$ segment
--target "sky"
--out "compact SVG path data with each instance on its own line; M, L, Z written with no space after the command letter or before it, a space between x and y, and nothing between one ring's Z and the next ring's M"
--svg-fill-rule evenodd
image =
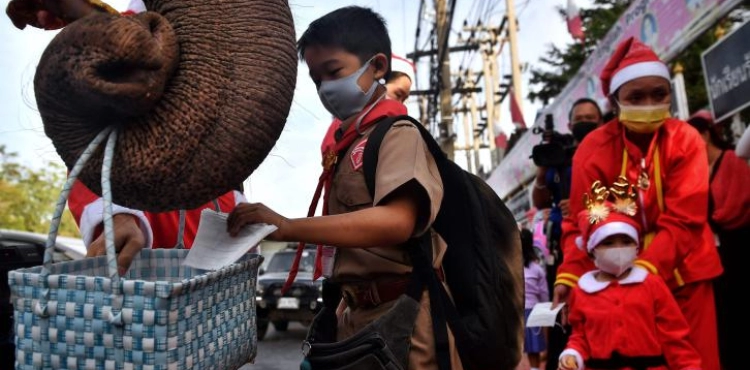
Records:
M331 116L320 103L313 83L309 80L307 67L300 62L296 91L287 123L277 143L267 158L245 183L245 194L251 202L261 202L287 217L305 217L321 169L319 149L321 141L331 121ZM50 162L62 163L50 141L44 134L40 118L34 102L33 77L37 63L44 49L57 32L40 30L29 27L22 31L15 28L3 13L0 17L0 135L0 145L5 145L7 151L17 153L22 164L30 167L39 168ZM384 17L388 25L394 53L402 55L413 51L419 4L419 0L289 0L298 38L312 21L340 7L354 5L370 7ZM519 58L522 64L535 65L551 44L562 46L573 41L556 9L567 4L567 0L515 0L519 27L518 38ZM505 12L505 0L457 0L450 43L455 44L464 20L468 18L471 25L481 13L485 24L499 25ZM526 122L530 125L541 106L525 100L522 104ZM459 53L450 57L455 70L460 63L471 60L473 68L481 69L480 58L467 59ZM501 108L501 126L509 134L511 126L507 101ZM506 47L498 61L502 74L510 73L509 55ZM108 3L118 10L125 10L129 0L109 0ZM419 113L413 99L406 103L411 115L418 117ZM523 96L528 92L527 82L530 75L527 69L523 74ZM418 63L418 81L428 66ZM426 25L431 15L427 13L422 32L423 36L430 30ZM591 0L577 0L578 7L590 6ZM425 79L421 79L418 89L426 89ZM434 1L426 0L430 6ZM477 9L490 10L482 12Z

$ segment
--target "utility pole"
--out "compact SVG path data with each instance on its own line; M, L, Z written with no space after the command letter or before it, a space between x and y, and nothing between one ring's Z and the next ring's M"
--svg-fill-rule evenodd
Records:
M450 53L448 49L448 39L451 25L448 18L447 0L435 0L436 12L436 20L438 63L440 78L439 82L440 98L440 121L438 125L439 131L440 144L442 149L450 160L454 160L454 144L455 136L453 132L453 122L452 89L450 63Z
M474 174L479 175L481 165L480 156L480 148L482 133L479 128L479 120L480 122L479 110L477 104L476 94L472 92L469 96L469 111L471 115L472 124L472 133L471 137L473 145L474 163ZM469 87L474 87L474 77L472 72L468 69L466 80L468 81ZM485 109L490 106L486 104ZM492 137L490 142L493 142ZM492 127L489 123L488 126Z
M500 154L496 147L495 140L495 126L500 120L500 101L496 100L500 93L500 85L497 60L507 39L502 35L507 25L507 18L504 17L499 26L484 26L479 24L471 27L465 26L463 31L470 32L473 36L476 32L482 35L478 39L480 54L482 58L482 71L484 83L484 108L486 111L486 126L477 130L478 133L486 133L489 140L487 144L490 150L490 169L494 168L500 160Z
M475 168L472 164L471 152L472 148L472 137L473 139L472 131L470 128L470 118L468 112L468 97L466 93L461 96L461 109L456 109L455 112L457 115L460 112L463 116L462 123L463 121L464 140L463 145L461 148L463 151L467 161L466 170L472 173L475 173Z
M506 8L508 28L508 37L510 45L512 82L513 93L519 105L522 103L521 85L521 76L517 40L517 24L514 5L514 0L506 0Z

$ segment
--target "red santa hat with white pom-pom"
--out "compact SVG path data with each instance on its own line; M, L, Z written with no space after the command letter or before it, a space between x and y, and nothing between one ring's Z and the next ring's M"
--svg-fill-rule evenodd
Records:
M607 96L614 93L623 85L628 82L641 77L653 76L662 77L670 81L670 75L668 67L659 58L651 48L633 37L630 37L618 45L607 64L603 69L600 76L604 95Z

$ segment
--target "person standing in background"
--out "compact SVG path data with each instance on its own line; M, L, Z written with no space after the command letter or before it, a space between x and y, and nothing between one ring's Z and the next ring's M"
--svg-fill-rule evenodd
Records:
M549 301L549 292L546 277L545 269L541 266L538 254L533 244L533 235L531 231L525 228L521 228L521 238L522 252L524 267L525 293L525 309L524 316L526 321L532 309L536 304ZM539 370L540 368L542 353L546 352L547 346L546 339L544 333L541 328L532 328L526 327L524 339L524 353L528 359L530 370Z
M744 279L744 253L750 239L750 183L750 167L746 161L738 157L720 133L720 127L714 123L710 111L702 110L693 115L687 122L697 129L706 144L709 167L709 196L708 221L718 240L718 250L724 270L723 274L716 279L714 284L716 303L718 331L720 358L723 370L739 369L743 361L741 354L743 350L736 338L740 338L745 334L736 323L741 322L742 318L743 297L734 288L736 284Z

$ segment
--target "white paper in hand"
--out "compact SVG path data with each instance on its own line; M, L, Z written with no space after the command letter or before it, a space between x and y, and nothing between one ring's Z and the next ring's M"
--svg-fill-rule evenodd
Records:
M276 225L262 224L255 224L244 227L235 238L227 232L227 213L221 213L205 208L201 213L200 221L194 242L183 264L195 268L206 270L216 270L235 262L268 235L277 230Z
M559 304L555 309L551 309L552 302L546 302L542 303L537 303L532 309L527 320L526 327L552 327L555 325L556 317L565 304L563 303Z

